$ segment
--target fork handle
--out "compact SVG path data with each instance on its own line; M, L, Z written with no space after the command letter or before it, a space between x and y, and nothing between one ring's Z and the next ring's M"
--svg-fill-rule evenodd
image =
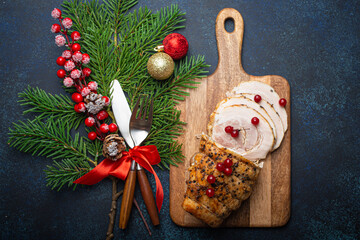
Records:
M140 170L138 168L137 172L137 176L140 187L141 193L148 212L151 219L153 225L156 226L160 224L158 213L153 193L146 174L142 167Z
M134 197L134 193L136 182L136 170L134 169L129 171L125 184L124 189L121 206L120 212L120 216L119 225L120 229L125 229L127 226L131 211Z

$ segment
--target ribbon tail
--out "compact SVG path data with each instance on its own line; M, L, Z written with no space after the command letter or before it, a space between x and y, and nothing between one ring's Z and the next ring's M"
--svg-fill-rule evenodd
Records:
M114 164L113 161L109 160L110 159L105 159L93 169L89 172L83 176L72 182L76 184L93 185L99 182L109 175L109 173L112 169Z

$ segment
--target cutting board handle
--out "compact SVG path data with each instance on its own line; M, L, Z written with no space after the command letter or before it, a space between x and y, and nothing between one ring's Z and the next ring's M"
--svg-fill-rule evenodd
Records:
M218 51L219 59L217 68L215 73L220 70L225 71L232 75L241 75L246 74L242 66L241 61L241 54L243 38L244 28L244 24L243 19L240 13L236 10L232 8L226 8L220 11L216 19L216 35ZM225 21L228 19L232 19L234 23L234 32L228 32L225 28Z

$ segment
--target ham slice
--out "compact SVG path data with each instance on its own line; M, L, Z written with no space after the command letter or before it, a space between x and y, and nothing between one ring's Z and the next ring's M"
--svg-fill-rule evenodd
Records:
M208 132L211 138L218 144L246 158L255 162L260 159L264 159L271 150L275 142L274 134L270 125L268 122L260 113L244 104L235 104L233 105L222 107L220 104L211 115L208 127ZM229 125L236 129L240 129L239 136L235 138L224 131L225 127ZM251 122L252 117L257 117L259 120L259 124L255 126Z
M243 82L233 89L231 93L235 95L244 93L257 94L261 96L264 100L268 102L272 105L276 112L278 112L282 122L284 129L284 131L286 131L288 127L287 120L287 114L285 108L280 106L279 103L280 97L270 85L261 82L255 81L249 81L247 82Z

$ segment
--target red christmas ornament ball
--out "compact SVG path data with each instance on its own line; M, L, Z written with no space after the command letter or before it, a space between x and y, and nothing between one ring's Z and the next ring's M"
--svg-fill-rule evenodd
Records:
M94 132L89 132L88 134L88 138L93 141L97 138L97 134Z
M64 69L59 69L57 72L57 76L60 78L64 78L66 75L66 73Z
M79 103L83 101L83 98L81 94L79 93L73 93L71 99L72 97L72 99L74 102Z
M57 58L56 62L59 66L63 66L65 64L66 60L65 58L60 56L60 57Z
M74 43L71 48L73 52L80 51L81 49L81 48L80 44L76 43Z
M109 123L109 131L113 133L117 131L118 128L116 124L115 123L111 123L110 125Z
M165 53L166 53L171 56L174 60L178 60L182 58L187 54L188 48L188 42L186 38L182 35L178 33L172 33L165 37L163 41L164 49Z

